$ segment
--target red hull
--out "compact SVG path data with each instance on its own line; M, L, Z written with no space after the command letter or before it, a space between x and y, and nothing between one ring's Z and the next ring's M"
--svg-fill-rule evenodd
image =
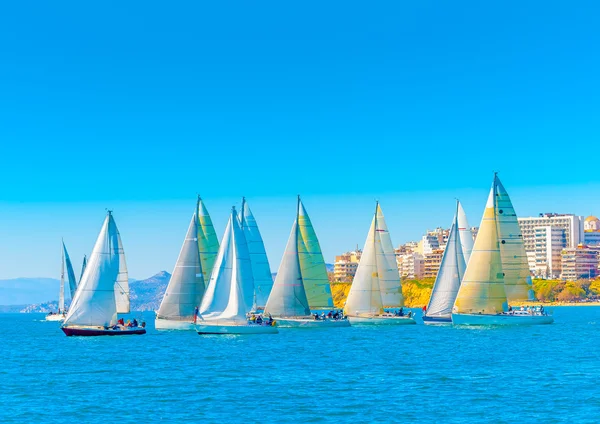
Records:
M99 329L73 328L63 327L62 330L67 336L111 336L134 335L138 335L145 334L146 330L143 328L130 329L122 330L111 330L113 329L105 330Z

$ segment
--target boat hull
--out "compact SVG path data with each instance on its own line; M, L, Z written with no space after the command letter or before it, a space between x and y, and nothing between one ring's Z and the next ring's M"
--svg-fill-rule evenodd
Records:
M452 319L450 315L448 316L431 316L423 315L422 319L423 319L424 324L429 325L451 325L452 323Z
M368 325L406 325L417 324L414 318L406 316L401 317L395 316L353 316L349 315L348 318L351 324Z
M343 319L335 320L331 319L321 320L316 320L313 318L295 318L287 317L285 318L276 318L277 326L284 328L300 328L304 329L319 328L348 327L351 325L349 319Z
M452 323L455 325L478 326L494 326L517 325L534 325L551 324L554 320L551 315L517 315L501 314L495 315L473 314L452 314Z
M106 330L99 327L61 327L62 331L68 336L113 336L136 335L141 335L146 333L145 328L138 327L132 328L128 328L116 330L110 329Z
M261 334L277 334L278 330L276 326L261 325L253 324L213 324L204 323L196 325L196 330L199 335L214 335L218 334L225 335L238 335Z
M47 315L45 319L45 321L61 322L64 320L65 316L61 314L55 314L51 315Z
M156 318L155 321L155 328L158 330L195 330L196 325L192 321L176 320L171 320Z

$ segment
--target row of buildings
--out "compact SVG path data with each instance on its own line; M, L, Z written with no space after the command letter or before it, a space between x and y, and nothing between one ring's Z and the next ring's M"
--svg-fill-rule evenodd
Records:
M584 217L570 214L542 213L538 217L518 218L527 255L527 259L532 276L539 278L557 278L572 281L582 278L594 278L599 275L600 243L600 220L594 216ZM436 278L449 234L449 229L437 228L432 231L428 231L419 242L409 242L396 248L396 255L399 272L403 278ZM334 280L342 282L351 281L356 271L361 253L358 249L336 257L334 268ZM471 229L474 239L477 233L477 227Z

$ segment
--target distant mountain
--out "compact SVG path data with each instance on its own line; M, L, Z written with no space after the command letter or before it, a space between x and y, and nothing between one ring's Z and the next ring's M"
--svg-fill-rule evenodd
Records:
M140 280L130 281L130 295L131 311L144 311L149 310L154 311L158 309L159 307L167 287L171 274L165 271L162 271L157 274L145 280Z
M60 284L59 280L51 278L18 278L14 279L0 280L0 305L26 305L34 303L41 303L51 299L58 299L59 289Z

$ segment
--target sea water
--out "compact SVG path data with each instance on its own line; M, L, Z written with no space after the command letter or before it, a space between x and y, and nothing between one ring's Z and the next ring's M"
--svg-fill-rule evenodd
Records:
M544 326L476 329L418 325L406 326L370 326L316 330L282 329L275 335L235 336L201 336L191 331L159 332L153 329L152 314L143 315L149 321L147 336L78 338L64 336L57 323L44 322L42 314L0 314L0 422L95 422L114 423L172 422L211 423L228 422L295 423L426 422L454 423L467 422L521 423L594 422L600 421L600 307L561 307L553 309L555 324Z

